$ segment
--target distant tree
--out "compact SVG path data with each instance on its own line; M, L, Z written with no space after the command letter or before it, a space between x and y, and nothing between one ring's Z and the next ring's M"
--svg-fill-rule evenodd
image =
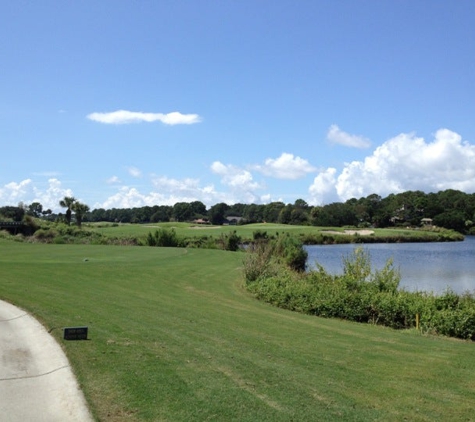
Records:
M303 209L299 207L297 207L292 210L291 215L290 224L297 225L303 225L308 224L308 216L307 212Z
M283 208L281 209L279 213L278 222L281 224L290 224L291 222L292 213L293 209L293 205L288 204Z
M173 206L173 210L172 215L175 220L180 222L193 220L192 219L194 214L193 210L190 204L186 202L178 202Z
M143 206L145 207L135 207L130 210L129 210L131 214L130 217L130 222L133 223L145 223L150 221L150 218L152 214L152 208L148 206Z
M455 210L452 210L439 214L433 218L434 225L446 228L455 230L463 233L466 229L466 223L465 225L466 220L464 214L460 211Z
M285 206L286 205L282 202L272 202L264 206L264 211L263 216L265 221L269 223L277 223L278 221L279 216L280 212Z
M231 207L225 203L218 203L210 208L208 212L208 215L210 220L212 224L217 225L222 225L225 221L225 217L226 211Z
M158 222L166 222L170 221L170 218L172 214L173 208L170 206L159 206L155 208L155 213L151 216L150 221L155 223Z
M261 205L252 204L248 205L244 208L242 217L244 217L247 222L251 223L262 222L263 220L263 214L264 206L262 205Z
M206 208L205 204L200 201L194 201L190 203L190 206L193 213L194 214L193 217L198 218L206 215Z
M76 198L72 197L64 197L63 199L59 201L59 205L63 208L66 208L65 217L66 222L69 226L71 222L72 212L72 207L75 202L76 202Z
M301 199L297 199L294 204L294 207L298 208L302 208L305 209L309 207L307 202L305 200Z
M75 201L72 205L72 209L75 213L77 226L80 228L85 214L90 210L89 206L85 204Z
M351 206L341 203L332 203L321 207L314 207L311 211L311 224L317 226L332 226L355 225L359 223L353 208Z
M103 208L97 208L99 209L94 209L90 214L89 216L91 221L95 222L108 221L107 218L107 213L105 209Z
M0 208L0 220L5 220L22 221L23 218L25 214L25 210L23 208L15 206L5 206Z
M365 198L363 197L357 200L350 199L347 203L353 208L353 211L359 223L365 223L372 224L374 223L373 218L380 207L382 197L376 194L371 194Z
M43 207L41 203L37 202L34 202L28 206L28 210L27 213L32 216L35 217L39 218L43 212Z
M43 217L47 217L51 215L52 214L52 210L50 209L45 209L47 210L43 210L42 213Z
M235 216L244 217L245 211L248 206L248 205L241 203L237 203L230 206L226 213L226 216Z

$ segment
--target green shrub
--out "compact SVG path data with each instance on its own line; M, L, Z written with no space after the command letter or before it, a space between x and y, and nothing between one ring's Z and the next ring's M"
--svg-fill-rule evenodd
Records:
M262 230L257 230L253 231L253 240L256 241L262 240L266 240L268 239L268 235L266 231Z
M291 244L284 235L275 245L254 244L246 256L244 271L248 288L257 298L286 309L323 317L335 317L353 321L383 325L396 329L412 328L416 326L416 313L420 318L420 328L422 332L431 333L460 338L475 340L475 297L471 294L458 295L449 289L438 297L432 293L410 292L399 289L400 273L393 266L392 260L388 260L385 266L380 270L372 270L369 253L359 248L343 260L343 274L337 276L327 273L323 267L317 264L316 270L306 273L293 270L286 259L278 259L274 254L286 258L287 251L283 246Z
M237 235L236 231L233 231L226 235L226 234L222 233L220 237L216 240L216 243L220 249L231 251L235 251L239 250L240 245L241 241L241 236Z
M267 243L254 243L249 245L247 252L243 261L243 270L246 283L252 283L259 279L265 279L278 273L278 268L273 264L272 255L272 249Z
M282 259L285 265L294 270L299 271L304 271L306 267L306 263L308 255L307 251L304 249L303 244L299 239L291 236L288 233L284 236L279 236L275 241L271 243L274 253L278 258Z
M179 240L177 235L174 229L160 228L153 233L149 232L146 241L148 246L171 247L175 247L179 246Z
M37 230L34 235L33 237L37 240L43 242L51 242L57 235L58 237L58 231L50 228L42 228L38 230Z
M57 244L64 244L68 243L64 237L62 236L56 236L52 239L52 243Z
M5 239L10 238L11 236L10 232L9 232L6 230L0 230L0 238Z

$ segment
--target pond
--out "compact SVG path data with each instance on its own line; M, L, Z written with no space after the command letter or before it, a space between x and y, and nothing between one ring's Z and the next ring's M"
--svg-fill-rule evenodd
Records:
M394 244L373 244L357 245L353 244L337 245L314 245L305 247L308 252L308 258L307 262L310 269L315 268L316 261L330 273L335 274L342 274L342 259L351 254L356 247L362 247L370 253L373 268L382 268L388 259L392 258L395 267L399 269L401 274L401 281L400 286L408 290L431 291L435 293L441 293L449 287L457 293L462 293L468 291L475 293L475 236L467 236L463 242L400 243Z

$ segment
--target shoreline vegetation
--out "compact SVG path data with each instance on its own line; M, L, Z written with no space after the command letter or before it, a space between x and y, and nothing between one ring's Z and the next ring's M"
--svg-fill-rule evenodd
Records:
M249 250L244 260L244 275L246 288L258 299L280 308L320 317L341 319L355 322L386 326L395 329L415 329L423 334L439 335L475 341L475 294L467 292L460 295L448 289L439 296L431 292L417 291L407 291L399 287L401 277L399 271L394 267L391 259L387 261L385 266L380 270L371 268L371 254L361 246L354 249L353 254L344 258L342 263L343 275L334 275L327 272L323 266L317 265L317 270L305 271L307 255L302 243L293 238L287 236L273 241L267 241L254 244Z

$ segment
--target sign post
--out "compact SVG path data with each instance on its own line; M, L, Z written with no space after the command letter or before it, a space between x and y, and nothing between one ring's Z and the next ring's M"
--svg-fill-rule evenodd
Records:
M64 330L64 337L63 335L64 340L87 340L88 334L88 328L89 327L86 326L82 327L65 327Z

